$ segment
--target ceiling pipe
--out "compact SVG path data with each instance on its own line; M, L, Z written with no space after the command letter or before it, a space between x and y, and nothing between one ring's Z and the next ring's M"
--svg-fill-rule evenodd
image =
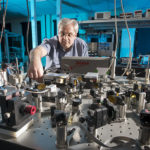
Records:
M36 12L36 0L31 0L31 22L32 36L32 48L35 48L37 45L37 27Z
M56 10L57 22L57 26L59 21L62 17L62 0L57 0L56 3Z

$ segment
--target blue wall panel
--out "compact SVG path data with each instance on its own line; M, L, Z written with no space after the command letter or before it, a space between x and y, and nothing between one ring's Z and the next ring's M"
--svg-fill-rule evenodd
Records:
M141 29L137 29L136 36L137 36L136 39L136 44L135 49L136 47L135 51L136 49L135 54L135 56L144 55L150 54L150 28L139 28Z
M129 38L128 34L127 29L122 29L121 42L120 53L120 57L129 57L130 48L129 43ZM135 30L137 29L133 28L131 29L129 29L130 34L131 38L131 51L133 54L134 50L134 46L135 34Z

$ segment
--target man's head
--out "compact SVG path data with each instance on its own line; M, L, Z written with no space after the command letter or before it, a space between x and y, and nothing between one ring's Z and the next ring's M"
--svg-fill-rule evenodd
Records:
M73 19L63 18L65 19L60 20L59 24L58 25L58 33L59 41L62 47L66 50L67 50L73 45L74 41L76 38L78 31L79 26L78 25L77 21Z

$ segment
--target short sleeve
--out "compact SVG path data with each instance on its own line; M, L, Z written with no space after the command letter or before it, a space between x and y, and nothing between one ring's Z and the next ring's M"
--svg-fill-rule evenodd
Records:
M51 47L51 43L49 39L44 39L40 45L41 46L45 49L46 49L48 55L49 55Z

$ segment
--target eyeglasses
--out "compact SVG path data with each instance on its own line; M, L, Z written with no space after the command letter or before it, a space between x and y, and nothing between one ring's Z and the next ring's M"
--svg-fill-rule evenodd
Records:
M68 34L61 32L59 34L61 37L66 36L70 38L74 36L76 35L72 33L66 33Z

